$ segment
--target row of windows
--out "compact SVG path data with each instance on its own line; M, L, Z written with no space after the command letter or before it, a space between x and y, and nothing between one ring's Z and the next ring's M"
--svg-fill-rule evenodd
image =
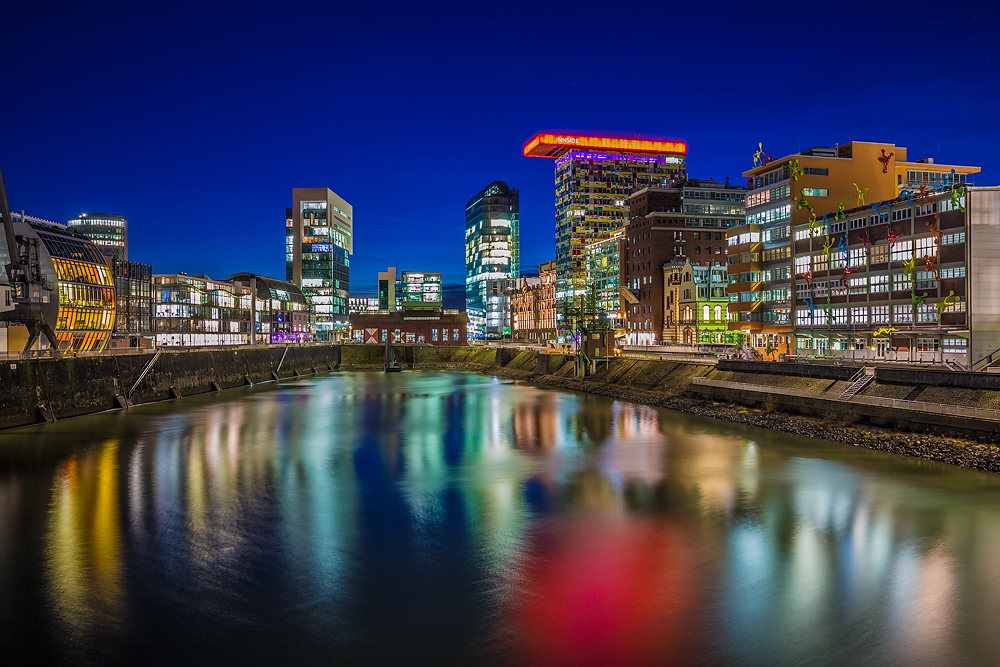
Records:
M919 324L937 323L939 319L939 310L936 304L904 304L891 306L828 308L818 306L813 308L796 308L795 319L796 326L822 326L853 325L911 324L915 321ZM948 307L944 312L964 312L964 302L959 302Z

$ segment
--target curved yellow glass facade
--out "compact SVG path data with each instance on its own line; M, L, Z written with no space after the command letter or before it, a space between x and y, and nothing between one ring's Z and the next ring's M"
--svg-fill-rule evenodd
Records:
M110 269L105 265L52 257L58 278L59 308L55 332L59 348L64 351L81 352L102 351L110 338L116 320L114 281Z

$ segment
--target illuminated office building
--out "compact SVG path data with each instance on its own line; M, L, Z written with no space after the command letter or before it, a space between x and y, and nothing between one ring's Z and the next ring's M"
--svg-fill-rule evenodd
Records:
M585 296L587 276L586 246L608 238L628 222L628 199L631 194L644 188L659 186L686 176L686 146L684 142L566 135L542 133L532 138L523 148L524 156L555 158L555 217L557 277L556 297L561 309L567 307L573 299Z
M152 339L153 328L152 265L111 258L116 290L116 322L113 334L116 345L120 339L128 338L128 345L132 347L141 347L144 339L148 346Z
M774 348L780 353L793 353L793 306L796 295L812 283L824 264L811 263L803 250L814 236L823 244L837 242L835 235L848 229L843 211L870 203L894 200L903 189L917 190L952 183L956 185L971 184L978 167L936 164L931 158L907 162L907 149L890 143L852 142L831 148L818 146L777 159L769 159L747 171L746 223L728 230L728 268L730 279L729 329L740 333L758 353ZM825 258L835 247L827 245L821 256ZM830 283L837 292L844 286Z
M346 335L348 324L350 282L349 278L350 256L353 252L353 207L328 188L293 188L293 207L286 210L286 280L301 289L313 314L317 337L323 340L339 339Z
M62 225L30 221L29 224L43 244L52 262L52 270L58 289L58 314L54 330L57 348L67 352L87 352L102 351L108 343L116 322L115 281L107 259L93 242L84 235ZM42 261L44 272L46 263Z
M247 273L235 274L225 281L214 280L205 275L155 274L153 280L155 299L155 336L157 346L225 346L255 344L299 343L312 338L309 309L302 291L290 283Z
M520 276L519 253L519 192L501 181L495 181L489 185L467 202L465 239L466 255L466 309L470 322L470 334L477 338L499 337L504 329L502 323L488 324L486 315L492 286L487 283L492 280L516 279Z
M406 311L415 310L441 310L443 305L441 272L429 272L403 271L396 283L396 304L398 309Z
M107 257L122 261L128 261L128 237L127 228L128 222L126 216L101 213L85 214L67 220L66 225L90 239L102 252Z

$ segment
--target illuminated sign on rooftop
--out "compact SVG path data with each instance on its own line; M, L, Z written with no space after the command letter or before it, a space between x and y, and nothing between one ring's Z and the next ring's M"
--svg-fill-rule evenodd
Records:
M686 154L686 143L677 141L645 140L608 137L590 137L545 133L540 133L534 137L524 146L523 154L527 156L557 158L576 148L651 154Z

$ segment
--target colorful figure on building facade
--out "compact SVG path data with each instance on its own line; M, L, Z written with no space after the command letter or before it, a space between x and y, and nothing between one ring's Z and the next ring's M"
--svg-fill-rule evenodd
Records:
M939 228L939 213L934 213L934 221L926 221L925 224L931 232L934 239L935 245L940 246L940 243L943 233Z
M844 219L848 216L844 213L845 205L851 200L849 195L845 197L845 202L838 204L838 209L835 215L835 219L839 220Z
M961 299L955 296L954 290L951 290L944 300L936 304L938 311L938 321L942 319L944 313L950 305L959 303Z
M883 200L881 202L871 204L882 222L888 222L889 213L890 205ZM884 214L880 208L884 206L886 210Z
M758 142L759 150L754 154L754 167L763 166L775 160L772 156L763 152L762 146L762 142Z
M966 194L966 190L965 186L959 187L953 187L951 193L951 204L953 209L957 208L961 211L966 211L966 206L963 201Z
M814 237L819 235L819 230L821 226L817 220L815 213L811 213L809 220L810 237Z
M791 177L793 180L798 181L800 177L803 173L799 166L799 161L800 160L796 159L789 162Z
M934 267L936 256L928 255L924 255L925 265L925 271L932 273L937 281L941 280L940 276Z
M831 256L832 248L834 244L834 239L827 235L824 246L822 250L826 257L828 268L829 270L831 263Z
M864 188L864 190L860 189L858 185L855 182L854 184L857 191L857 203L859 207L864 205L864 201L865 197L870 189L869 187Z
M888 164L891 159L894 155L894 152L890 152L888 156L885 155L885 150L881 148L882 157L877 157L878 161L882 164L882 172L883 174L887 173Z
M793 197L793 201L797 203L797 209L800 210L804 208L809 210L810 212L814 211L813 207L809 204L804 194L804 189L801 193L803 197Z

